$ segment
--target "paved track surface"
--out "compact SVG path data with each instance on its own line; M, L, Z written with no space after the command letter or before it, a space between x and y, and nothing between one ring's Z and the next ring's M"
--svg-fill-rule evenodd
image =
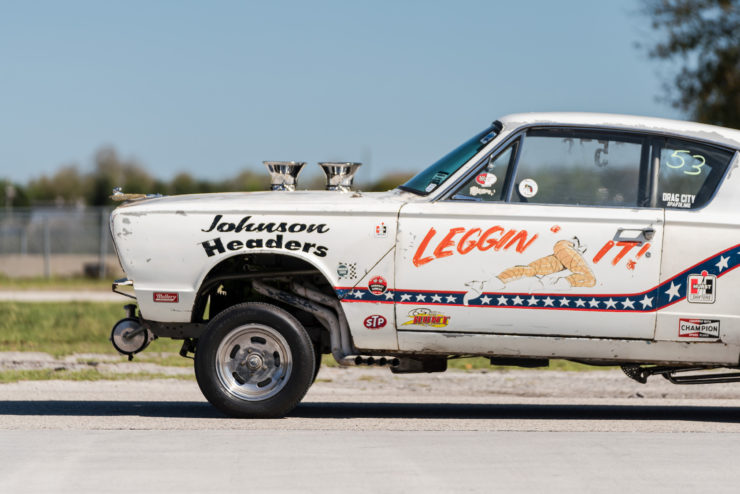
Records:
M305 400L288 418L271 420L234 420L221 415L203 399L194 381L171 380L96 382L28 382L0 385L0 493L53 492L65 493L142 492L198 493L231 490L266 492L560 492L568 490L595 492L738 492L740 473L731 460L740 454L740 385L691 386L677 387L659 379L641 386L615 371L573 373L533 371L394 376L381 369L323 369Z

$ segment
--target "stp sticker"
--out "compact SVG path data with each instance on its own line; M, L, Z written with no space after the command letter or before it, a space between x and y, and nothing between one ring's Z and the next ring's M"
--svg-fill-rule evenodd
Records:
M480 185L484 187L490 187L496 183L497 179L496 175L489 173L483 172L478 175L475 180Z
M708 275L707 271L702 271L702 274L689 274L687 284L688 288L687 293L687 301L691 303L714 303L716 295L716 275Z
M384 316L380 315L372 315L365 318L364 322L364 326L368 329L373 330L380 329L386 326L387 320Z
M368 288L372 294L376 295L380 295L384 293L387 289L387 283L385 279L381 276L375 276L369 281Z
M532 179L528 178L523 180L519 183L518 189L521 196L525 198L532 198L537 194L538 190L538 184Z
M179 294L176 292L153 292L153 302L170 303L178 303L179 299Z
M682 338L717 339L720 337L720 320L694 319L679 319L679 332L678 336Z

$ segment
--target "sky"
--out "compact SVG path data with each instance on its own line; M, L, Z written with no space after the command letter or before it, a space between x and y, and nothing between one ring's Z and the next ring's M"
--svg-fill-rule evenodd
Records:
M613 1L571 0L491 1L233 1L141 1L109 2L68 0L0 3L0 177L21 183L55 171L64 164L76 164L84 172L92 170L95 150L112 145L122 157L136 159L154 176L167 180L183 170L201 179L222 180L245 170L264 173L263 160L308 161L309 174L320 173L316 161L363 161L357 178L370 181L392 172L416 173L503 114L533 111L591 111L680 118L686 117L657 98L662 94L662 68L634 44L656 40L637 0Z

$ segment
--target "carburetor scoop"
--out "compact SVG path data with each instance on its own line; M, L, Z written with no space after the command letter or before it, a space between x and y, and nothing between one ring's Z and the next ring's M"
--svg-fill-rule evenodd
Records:
M354 176L358 169L363 164L358 162L318 162L319 165L325 173L327 178L326 189L347 192L351 190Z
M306 162L287 161L263 161L263 164L266 166L271 177L271 190L276 191L295 191L297 184L297 177L301 170L305 166Z

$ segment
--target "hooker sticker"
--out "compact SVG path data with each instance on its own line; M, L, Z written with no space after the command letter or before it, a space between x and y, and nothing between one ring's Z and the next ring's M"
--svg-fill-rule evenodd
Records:
M702 271L702 274L690 274L688 277L688 282L687 301L691 303L714 303L716 295L716 275L708 275L707 271Z
M371 279L368 285L368 288L372 294L376 295L380 295L384 293L387 289L387 284L386 279L380 276L376 276Z
M679 319L679 332L678 336L682 338L717 339L720 337L720 320L692 319Z
M179 299L179 294L176 292L153 292L153 301L163 303L178 303Z
M367 317L364 321L364 326L368 329L373 330L380 329L386 326L387 320L384 316L380 315L372 315Z

